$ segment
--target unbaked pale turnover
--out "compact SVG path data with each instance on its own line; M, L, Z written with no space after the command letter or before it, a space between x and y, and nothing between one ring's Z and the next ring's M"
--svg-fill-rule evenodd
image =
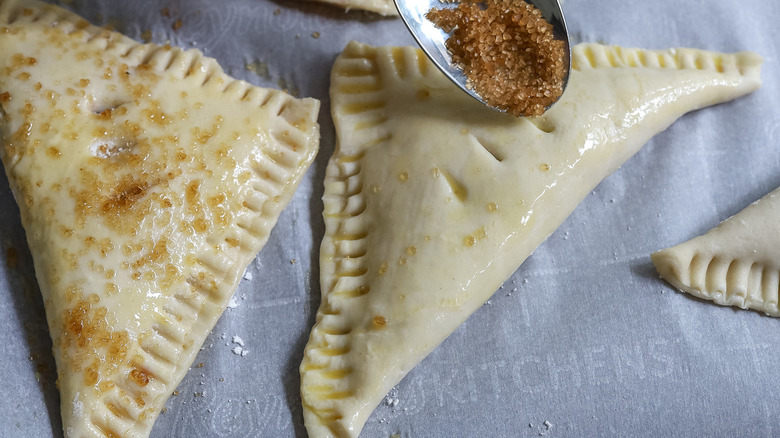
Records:
M589 191L637 151L649 139L688 111L738 97L759 88L761 57L751 53L725 54L686 49L654 51L586 44L574 47L571 79L562 99L540 118L517 118L491 111L458 90L415 48L375 47L352 42L336 60L331 77L332 112L339 142L326 171L324 202L325 233L320 254L322 299L300 369L304 417L310 437L356 437L383 396L491 296L528 256L566 218Z
M319 140L316 99L295 99L283 92L258 88L226 76L215 61L194 50L139 44L128 38L93 26L71 12L35 1L0 0L0 154L21 213L45 306L58 371L63 425L67 437L146 437L164 403L186 373L202 343L225 308L245 268L266 241L270 231L316 153Z
M778 293L780 286L780 222L778 218L780 211L780 187L703 235L678 245L652 254L652 260L660 276L682 291L724 306L732 306L760 311L770 316L780 317L780 309L778 305Z

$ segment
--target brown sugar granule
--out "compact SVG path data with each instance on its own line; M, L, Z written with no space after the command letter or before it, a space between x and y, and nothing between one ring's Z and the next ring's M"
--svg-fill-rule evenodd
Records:
M139 386L146 386L151 381L151 377L148 372L141 370L137 369L133 369L130 373L130 379L134 382Z
M18 253L14 247L8 247L6 253L6 263L7 267L12 268L16 268L18 265L19 257Z
M451 34L445 44L452 55L453 63L461 67L467 77L467 85L492 106L518 116L537 116L543 114L546 108L556 101L563 94L563 80L566 74L564 42L554 38L552 25L545 20L539 10L524 0L463 0L456 8L431 9L425 16L438 27Z

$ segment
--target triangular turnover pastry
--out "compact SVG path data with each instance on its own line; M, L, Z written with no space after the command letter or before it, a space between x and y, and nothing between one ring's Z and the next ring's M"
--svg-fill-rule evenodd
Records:
M761 311L773 317L780 317L780 309L778 305L778 294L780 283L780 188L778 188L719 225L705 234L675 246L653 253L652 260L659 274L676 288L699 298L713 301L717 304Z
M759 88L761 58L753 53L725 54L686 49L654 51L586 44L574 47L571 78L563 98L540 118L516 118L488 110L457 89L416 49L396 47L377 48L352 42L336 60L331 79L332 110L339 142L327 168L324 199L325 234L320 254L322 299L301 366L303 410L310 437L356 437L372 411L387 391L473 313L567 217L587 194L652 137L687 111L733 99Z
M283 92L258 88L226 76L216 62L193 50L139 44L124 36L93 26L69 11L35 1L0 0L0 130L2 161L19 207L44 301L57 366L64 427L67 437L146 436L168 396L186 373L201 344L223 312L246 267L266 241L270 231L314 157L319 141L317 118L319 101L293 98Z

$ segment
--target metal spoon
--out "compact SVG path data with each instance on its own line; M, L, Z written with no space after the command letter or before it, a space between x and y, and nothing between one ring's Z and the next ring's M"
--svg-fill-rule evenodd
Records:
M445 41L449 38L449 34L438 28L424 16L433 8L456 7L459 1L444 3L440 0L394 0L396 8L408 29L426 54L433 62L449 79L470 96L489 107L501 111L488 105L482 98L471 89L466 87L467 78L462 70L453 64L451 55L445 45ZM568 82L571 65L571 53L568 33L559 0L526 0L542 12L543 18L553 25L553 33L555 38L564 42L566 72L563 82L564 91Z

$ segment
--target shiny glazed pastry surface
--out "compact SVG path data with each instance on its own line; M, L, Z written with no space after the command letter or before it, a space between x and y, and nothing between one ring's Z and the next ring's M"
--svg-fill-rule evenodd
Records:
M312 0L314 1L318 1L330 4L344 8L347 10L356 9L373 12L387 16L394 16L399 14L394 4L393 0Z
M394 385L474 312L566 218L589 191L639 149L650 138L689 111L735 98L759 88L761 58L753 53L725 54L686 49L654 51L586 44L574 47L571 80L561 100L541 118L517 118L488 110L452 86L419 50L407 47L374 47L352 42L337 59L332 72L331 97L339 144L327 167L324 201L325 234L320 254L322 300L300 369L305 423L311 437L356 437L374 408Z
M216 62L193 50L139 44L121 35L94 26L64 9L34 1L0 0L0 132L2 160L19 207L44 301L57 366L63 421L66 437L147 436L164 403L188 369L202 343L225 308L246 266L256 255L316 153L320 135L316 121L319 101L294 98L280 91L262 89L226 76Z

